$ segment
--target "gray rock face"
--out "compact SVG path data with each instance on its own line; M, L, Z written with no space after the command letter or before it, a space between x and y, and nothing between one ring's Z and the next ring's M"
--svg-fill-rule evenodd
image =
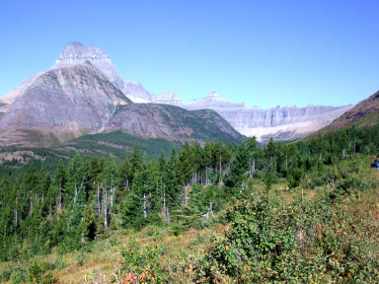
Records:
M0 102L0 120L6 112L7 110L7 104L3 103Z
M63 139L66 134L76 137L84 133L89 133L99 131L109 120L118 105L124 105L130 103L129 99L105 77L105 75L89 63L62 67L50 70L34 79L32 83L17 97L0 120L0 129L6 129L8 132L0 135L1 140L6 143L8 136L11 141L14 138L8 131L32 130L46 132L56 134Z
M290 140L303 137L326 126L349 109L351 106L334 107L330 106L284 107L279 107L268 109L261 109L257 107L248 107L243 104L233 103L229 102L225 99L213 92L205 98L184 106L189 109L200 109L205 108L214 110L227 120L231 125L241 133L247 136L254 136L261 141L265 141L271 138L278 140Z
M269 109L256 109L252 108L230 109L219 109L220 114L225 117L229 121L231 121L234 126L239 129L250 129L260 127L275 127L302 122L315 121L323 121L327 122L332 120L337 117L345 111L346 111L346 107L313 106L299 108L297 107L280 107Z
M117 88L110 83L105 76L90 64L82 64L78 65L53 69L43 74L34 80L21 96L17 97L10 107L8 111L0 122L0 128L9 127L21 128L46 127L57 127L65 129L75 127L89 131L99 129L110 119L110 115L117 105L121 105L130 103L126 96Z
M153 100L153 96L139 83L130 81L126 81L124 85L123 91L126 96L134 102L137 103L145 103L152 102Z
M181 142L193 140L200 141L219 139L230 142L237 142L243 137L217 114L213 112L213 119L206 119L196 113L172 106L152 104L135 104L130 101L119 88L109 81L107 77L87 60L85 63L60 65L36 77L27 84L13 100L10 104L1 104L7 108L0 119L0 145L48 146L52 144L57 144L85 134L117 131L120 130L142 138L160 138L172 141Z
M78 42L72 42L65 46L63 50L56 61L55 67L58 68L67 66L71 65L84 64L85 62L89 62L102 72L113 84L120 89L124 89L124 83L118 74L115 67L112 62L111 59L105 51L101 49L96 47L86 46Z
M82 64L88 61L104 74L108 79L110 81L134 102L139 103L152 102L152 95L139 83L128 81L124 81L119 75L108 54L102 49L96 47L86 46L78 42L73 42L66 45L56 62L55 67L58 68L73 65Z

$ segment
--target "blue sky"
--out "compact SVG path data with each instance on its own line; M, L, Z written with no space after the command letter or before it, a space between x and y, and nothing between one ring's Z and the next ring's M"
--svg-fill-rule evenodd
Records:
M267 107L279 105L300 105L317 104L340 105L355 103L379 89L379 23L377 16L379 9L379 1L351 0L308 0L227 1L173 0L150 1L82 0L49 1L33 0L1 0L0 5L0 94L4 94L32 75L51 66L66 43L72 41L78 41L103 48L109 53L123 79L139 81L151 92L172 91L187 100L204 96L211 90L215 90L234 101L244 101L252 105Z

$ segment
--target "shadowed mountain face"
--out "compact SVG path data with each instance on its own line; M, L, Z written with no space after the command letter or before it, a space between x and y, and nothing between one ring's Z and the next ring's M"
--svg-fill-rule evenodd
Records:
M175 142L215 140L219 139L228 142L237 142L243 137L231 127L228 123L215 113L210 114L211 119L206 119L202 115L176 107L166 105L146 104L133 104L116 84L110 81L109 77L112 72L108 72L108 76L97 68L92 62L84 61L76 55L72 48L66 48L54 68L38 75L26 82L0 104L0 145L47 146L60 143L80 136L84 134L105 133L116 131L122 131L141 138L160 138ZM108 60L99 51L97 66L111 66ZM85 58L91 57L80 47L73 46L81 51L79 55Z
M352 127L350 126L366 127L373 126L379 123L379 90L367 99L362 101L345 113L330 124L325 130L331 130L341 128Z
M115 129L125 129L131 134L140 137L162 138L172 141L189 141L194 139L200 141L215 140L237 142L241 140L242 136L236 131L219 115L215 112L210 110L200 111L189 111L176 106L157 104L131 104L119 107L105 129L107 131L111 131Z

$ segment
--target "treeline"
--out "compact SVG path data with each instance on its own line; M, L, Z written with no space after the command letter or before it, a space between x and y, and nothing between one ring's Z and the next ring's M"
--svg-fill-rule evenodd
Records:
M254 139L249 139L237 146L218 143L198 144L186 144L178 151L173 151L170 156L151 161L145 159L142 152L137 149L126 159L120 162L110 158L93 158L76 156L67 162L60 161L52 172L42 168L30 168L17 172L8 172L0 177L0 260L7 260L47 253L54 247L58 247L61 251L66 251L78 249L95 239L106 236L114 229L127 228L138 228L151 223L183 228L191 226L200 226L210 221L215 213L222 209L226 203L243 191L247 180L252 178L261 179L268 190L276 179L287 179L289 188L295 188L301 183L307 181L306 176L310 173L318 172L321 178L333 179L333 173L323 171L324 167L359 153L376 154L379 148L379 126L368 129L359 129L353 128L299 142L286 144L270 142L265 146L258 145Z

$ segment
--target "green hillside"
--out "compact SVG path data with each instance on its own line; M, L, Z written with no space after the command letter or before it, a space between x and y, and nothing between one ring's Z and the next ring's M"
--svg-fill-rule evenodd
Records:
M371 127L379 124L379 92L377 92L365 100L362 101L356 105L351 109L338 118L329 125L322 131L331 131L336 129L352 127Z
M167 156L156 159L144 159L143 153L137 150L121 160L99 155L76 155L66 163L62 162L49 169L31 166L17 171L12 171L0 177L0 281L7 283L135 283L136 279L141 283L379 283L379 229L378 225L379 173L369 167L379 148L379 126L371 128L351 128L289 144L271 142L260 148L252 138L239 145L232 146L220 143L188 144ZM100 135L101 139L84 140L85 149L99 141L116 143L116 138L108 140ZM80 147L73 144L66 147Z
M163 139L145 139L136 137L120 131L115 132L86 135L67 143L61 147L57 147L57 151L66 151L70 153L75 152L75 153L79 152L88 155L109 155L114 157L123 158L127 153L131 153L135 148L139 148L146 156L158 158L161 155L165 155L169 153L174 149L177 149L180 145Z

